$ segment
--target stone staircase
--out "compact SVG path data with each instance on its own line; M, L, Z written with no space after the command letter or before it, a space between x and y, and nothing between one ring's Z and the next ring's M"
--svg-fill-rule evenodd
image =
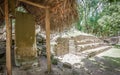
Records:
M112 47L106 43L105 43L101 40L98 38L94 36L88 35L79 35L79 36L68 38L58 38L56 41L57 43L54 48L55 54L57 56L62 56L69 53L76 54L74 55L80 56L84 58L89 58L94 56L105 51L110 49Z

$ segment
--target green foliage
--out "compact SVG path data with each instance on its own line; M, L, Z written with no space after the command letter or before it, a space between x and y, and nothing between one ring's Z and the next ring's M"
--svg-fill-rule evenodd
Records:
M107 61L109 61L108 65L111 65L112 68L108 68L112 70L113 69L113 67L119 68L120 65L120 58L117 58L117 57L116 58L115 57L108 57L108 56L104 56L104 59L106 59ZM114 66L112 67L112 66Z
M114 2L119 2L119 0L106 0L111 3Z
M16 10L20 12L27 13L26 9L21 6L16 9Z
M58 59L52 59L52 64L57 65L58 63Z
M115 48L119 48L120 50L120 45L115 45L114 44Z
M79 9L78 9L80 13L80 19L77 25L77 28L82 31L88 32L92 32L97 30L90 30L93 29L97 26L95 26L97 23L96 18L97 20L99 15L98 14L98 10L100 3L101 5L101 0L81 0L79 5ZM92 28L91 26L92 24Z
M54 55L51 55L51 61L53 65L57 65L59 60L56 58L54 58Z
M116 3L114 4L115 3L111 4L111 5L106 8L108 9L103 9L105 10L101 13L103 13L102 17L98 20L98 25L102 26L102 30L103 30L102 34L107 36L117 36L117 35L120 30L120 5ZM106 35L106 34L107 34L108 35Z
M76 28L77 27L79 30L84 31L90 33L92 33L98 36L106 37L111 36L117 36L119 31L120 31L120 2L116 0L115 0L112 2L111 2L108 0L82 0L80 4L80 6L78 10L79 10L81 16L80 17L79 23L78 21Z

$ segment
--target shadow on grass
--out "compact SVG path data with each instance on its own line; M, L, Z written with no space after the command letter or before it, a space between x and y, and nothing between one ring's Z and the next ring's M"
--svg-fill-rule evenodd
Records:
M86 59L82 60L84 69L87 69L90 74L91 75L120 75L120 58L111 57L105 56L101 57L94 57L94 59Z

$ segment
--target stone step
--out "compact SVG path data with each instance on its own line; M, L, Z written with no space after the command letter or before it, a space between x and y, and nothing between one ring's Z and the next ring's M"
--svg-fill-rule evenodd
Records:
M93 49L100 47L107 46L107 44L103 43L100 43L92 45L87 45L79 46L78 44L77 49L77 50L75 51L80 52L88 50Z
M98 51L90 53L91 54L88 54L87 58L90 58L95 56L96 55L108 50L112 48L112 47L109 46L108 48L102 49Z
M73 38L77 41L79 40L80 41L87 39L91 40L92 39L99 39L97 37L93 36L89 36L85 35L87 36L83 35L79 35L81 36L77 36Z
M102 42L98 42L100 43L94 43L82 44L77 44L77 46L81 47L92 46L98 45L101 44L106 44Z
M82 62L80 61L87 58L90 58L102 52L110 49L112 47L108 46L104 46L106 47L102 47L94 49L87 51L81 52L78 54L79 53L75 54L71 53L64 54L66 55L55 57L58 58L61 62L65 63L63 62L71 63L69 64L73 65L77 63L78 63Z
M92 57L98 54L111 48L110 46L103 46L105 47L101 46L103 47L99 47L92 49L91 49L84 51L78 53L77 51L76 55L83 56L85 57L83 58L87 58Z
M69 38L59 38L55 41L57 42L54 48L53 48L55 52L55 55L60 56L60 55L64 55L68 53L74 53L72 54L76 53L79 53L84 51L88 51L92 49L98 48L99 47L108 46L108 44L103 42L103 41L98 38L94 36L86 35L80 35L75 37Z
M80 41L78 40L74 42L77 44L86 44L95 43L104 42L102 40L96 39L85 39Z

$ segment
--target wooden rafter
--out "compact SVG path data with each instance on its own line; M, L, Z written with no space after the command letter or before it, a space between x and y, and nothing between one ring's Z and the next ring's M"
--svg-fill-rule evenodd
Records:
M47 8L45 6L38 4L25 0L19 0L19 1L33 6L41 8Z

